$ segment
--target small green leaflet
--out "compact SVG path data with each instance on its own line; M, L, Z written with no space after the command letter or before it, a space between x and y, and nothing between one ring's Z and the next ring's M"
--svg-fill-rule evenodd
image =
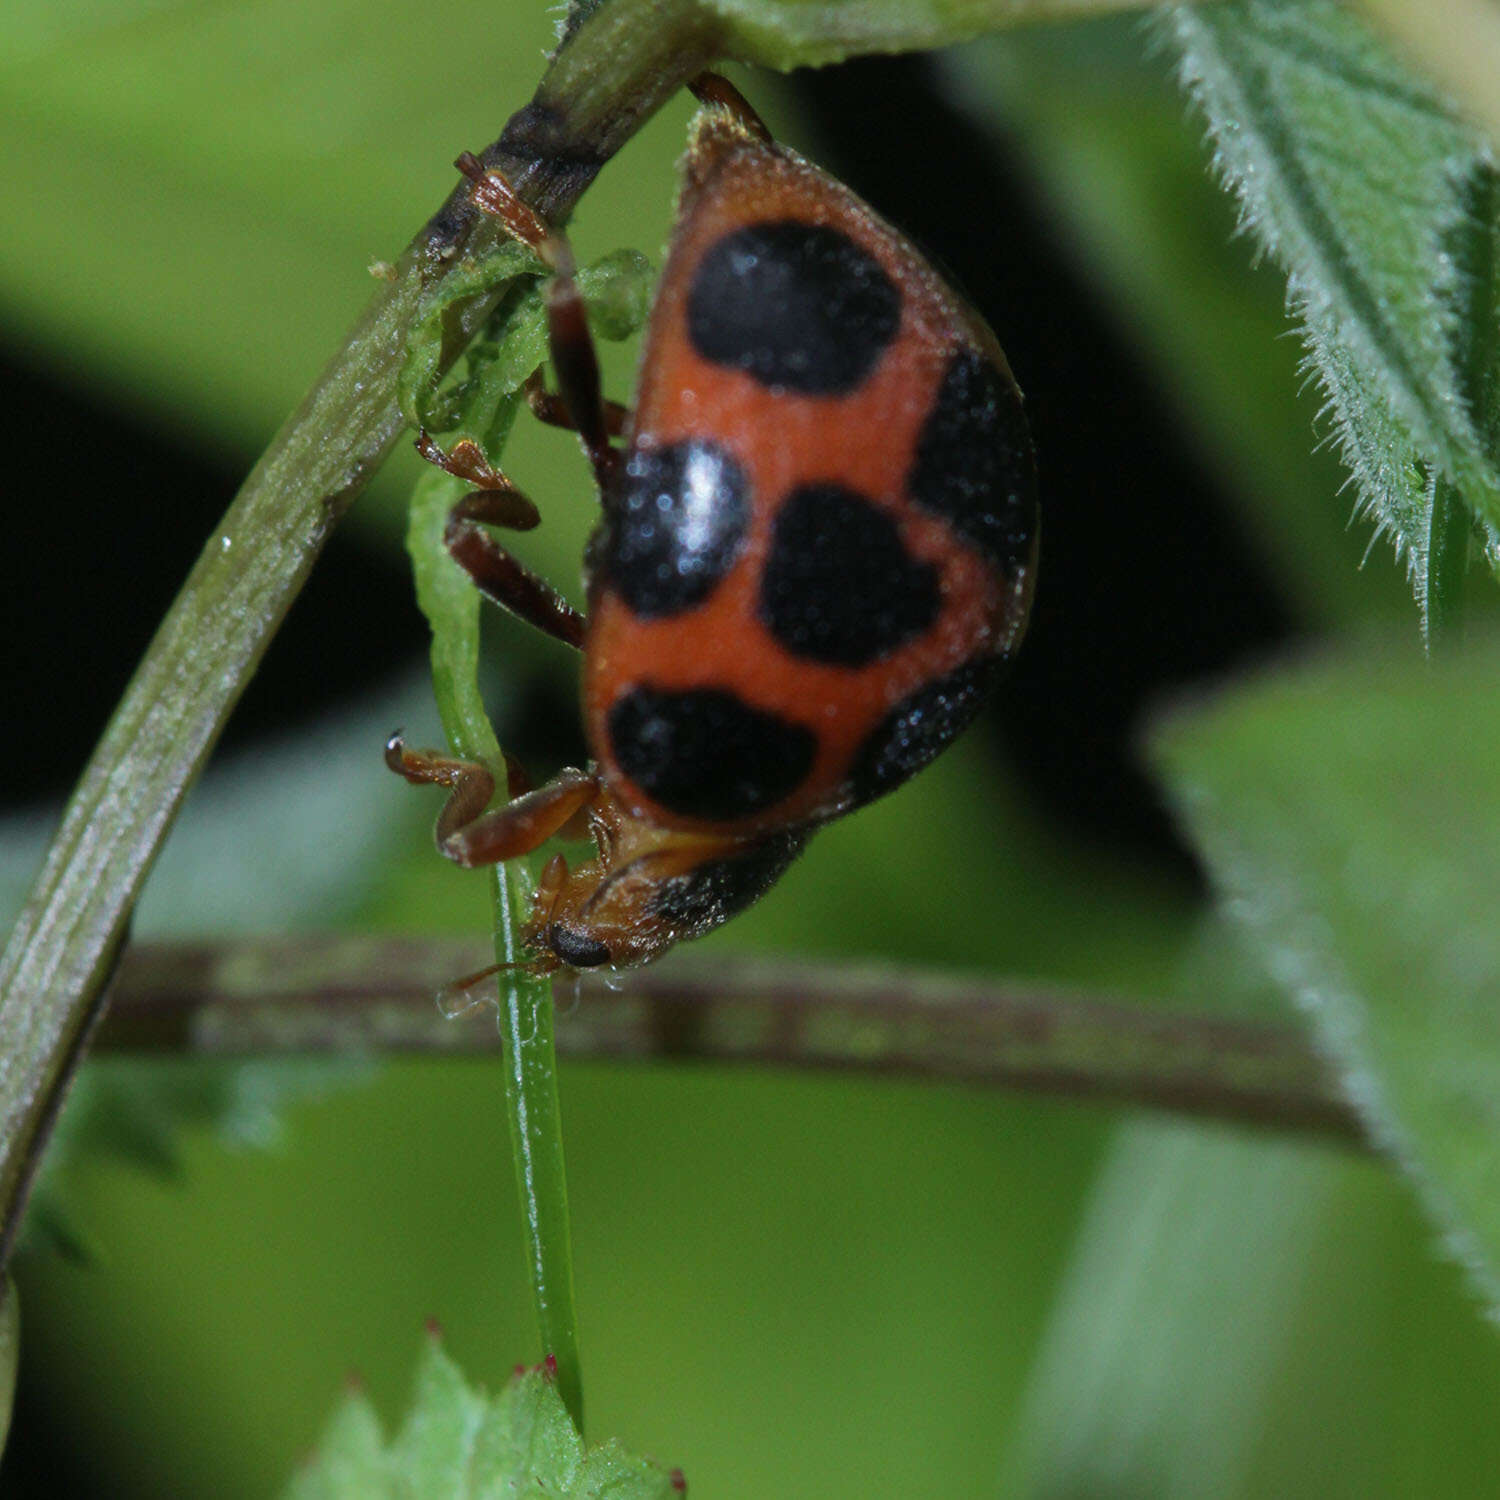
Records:
M1274 980L1306 1009L1371 1133L1411 1171L1429 1212L1492 1306L1500 1305L1500 925L1494 916L1500 876L1500 697L1500 641L1444 654L1428 663L1414 651L1376 650L1367 639L1345 654L1248 682L1208 705L1174 717L1155 736L1154 759L1187 831L1206 859L1227 914L1242 924Z
M1476 520L1492 567L1500 563L1500 439L1493 408L1500 343L1495 278L1500 221L1494 173L1479 137L1436 93L1389 54L1350 9L1331 0L1226 0L1223 4L1171 7L1168 24L1181 53L1183 78L1206 114L1219 169L1242 203L1246 226L1287 272L1289 301L1302 321L1310 359L1328 396L1333 428L1365 508L1406 560L1427 628L1432 622L1439 570L1462 571L1467 551L1463 532L1444 544L1447 491Z
M328 1425L315 1453L286 1490L284 1500L528 1500L681 1500L687 1489L680 1472L625 1452L615 1440L587 1450L545 1369L521 1371L495 1397L470 1387L434 1333L421 1356L410 1409L399 1433L388 1445L364 1391L352 1389Z
M397 390L403 413L414 427L471 437L496 459L518 405L515 397L528 377L541 365L548 352L545 303L535 281L542 268L534 256L517 242L505 242L450 277L430 301L410 339ZM629 337L643 324L655 281L652 266L640 252L620 249L580 271L577 278L596 335L618 341ZM464 374L438 385L448 311L459 301L493 292L512 283L482 335L468 348Z

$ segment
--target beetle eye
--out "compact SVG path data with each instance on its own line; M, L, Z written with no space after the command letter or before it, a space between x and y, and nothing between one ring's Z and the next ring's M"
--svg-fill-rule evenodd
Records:
M570 967L579 969L596 967L609 963L611 956L608 948L602 943L559 923L553 923L546 929L545 944L554 954Z

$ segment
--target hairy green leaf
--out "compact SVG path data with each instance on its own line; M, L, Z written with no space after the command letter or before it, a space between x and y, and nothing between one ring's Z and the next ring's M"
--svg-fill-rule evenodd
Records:
M1219 169L1242 203L1246 226L1279 260L1288 277L1289 299L1302 321L1311 363L1326 392L1335 433L1364 505L1406 561L1428 630L1443 607L1433 595L1454 589L1467 559L1467 535L1451 526L1442 509L1450 499L1479 524L1492 566L1500 555L1500 468L1492 399L1500 342L1493 292L1497 206L1481 138L1435 92L1392 57L1348 9L1330 0L1232 0L1215 6L1174 6L1169 23L1182 55L1182 74L1207 116Z
M327 1428L317 1452L286 1490L286 1500L469 1500L505 1496L526 1500L675 1500L686 1491L679 1471L668 1471L651 1460L627 1454L614 1440L587 1450L545 1368L520 1372L493 1398L469 1386L434 1335L421 1358L411 1405L401 1431L387 1447L367 1397L360 1388L351 1391Z
M1492 641L1429 665L1410 654L1368 650L1251 682L1210 705L1175 717L1156 736L1155 755L1186 828L1207 859L1228 911L1246 926L1274 978L1308 1009L1369 1130L1413 1172L1438 1223L1491 1302L1500 1296L1500 1034L1494 1000L1500 989L1500 930L1493 917L1497 850L1500 844L1500 698L1495 694L1500 648Z

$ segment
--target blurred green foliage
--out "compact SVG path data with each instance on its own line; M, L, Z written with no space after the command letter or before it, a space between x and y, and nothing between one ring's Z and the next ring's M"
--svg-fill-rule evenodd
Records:
M591 1432L683 1464L698 1500L768 1495L1472 1496L1500 1462L1500 1349L1401 1181L1379 1164L1312 1147L943 1087L682 1069L569 1067L562 1079ZM449 188L454 150L481 144L534 86L553 23L540 7L426 6L419 20L391 6L275 1L231 9L118 3L19 8L0 23L1 309L27 354L199 444L251 457L361 308L367 262L392 255ZM33 1255L19 1267L29 1380L91 1445L115 1495L274 1493L318 1432L351 1365L393 1427L422 1320L439 1316L460 1366L489 1386L537 1354L494 1067L444 1061L390 1065L375 1085L292 1106L276 1153L237 1154L201 1124L178 1129L171 1182L95 1152L65 1163L58 1188L101 1249L94 1267ZM942 61L957 97L1021 146L1069 233L1156 364L1194 442L1232 478L1244 531L1300 618L1326 633L1412 611L1398 570L1348 525L1337 464L1309 453L1316 403L1300 397L1280 278L1252 266L1168 72L1133 20L1050 28L970 47ZM871 957L1055 979L1147 997L1273 1008L1249 961L1175 881L1063 833L1029 804L993 746L973 735L899 796L823 832L768 901L710 940L722 949ZM472 931L486 923L483 886L432 855L428 808L387 777L371 747L416 701L411 685L285 749L272 786L231 765L198 798L140 912L139 933L336 925L353 930ZM1319 862L1368 835L1458 840L1473 862L1449 920L1476 932L1493 850L1474 833L1500 796L1445 775L1431 749L1462 732L1484 770L1487 657L1432 678L1404 667L1406 759L1393 758L1383 659L1360 651L1367 718L1347 717L1349 681L1330 676L1300 719L1270 689L1194 732L1208 778L1255 738L1263 753L1231 792L1274 770L1287 794L1252 816L1269 841L1283 826L1334 828ZM587 195L574 227L582 258L665 239L686 102L653 121ZM589 518L587 473L570 438L521 422L506 460L548 517L526 553L544 575L572 584ZM1439 996L1390 982L1407 958L1371 955L1379 1034L1418 1091L1452 1074L1413 1067L1404 1028L1429 1028ZM397 546L408 459L352 515L371 547ZM1446 790L1441 821L1382 822L1395 789L1424 776ZM1304 903L1335 937L1346 920L1334 881ZM608 388L629 389L630 353L605 351ZM516 632L505 633L508 663L552 659ZM757 81L777 130L798 133ZM1493 1045L1477 1005L1473 1048Z
M1373 1137L1409 1160L1453 1251L1463 1257L1493 1307L1500 1289L1500 1172L1497 1168L1500 1084L1493 1001L1500 986L1500 932L1492 918L1492 878L1500 845L1500 706L1493 690L1500 659L1492 645L1429 662L1412 644L1405 652L1375 649L1366 641L1330 659L1276 672L1159 728L1155 750L1183 817L1207 852L1223 893L1266 953L1268 969L1309 1008Z

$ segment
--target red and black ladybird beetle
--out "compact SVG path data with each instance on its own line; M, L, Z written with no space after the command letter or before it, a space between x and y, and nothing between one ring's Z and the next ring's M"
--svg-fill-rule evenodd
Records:
M560 854L546 865L524 933L534 971L639 964L716 927L766 892L819 826L891 790L933 759L975 716L1026 625L1036 562L1035 467L1020 394L995 336L902 236L839 183L773 141L749 106L723 80L707 75L693 86L702 103L684 164L678 213L644 343L633 415L601 400L598 369L566 240L535 217L499 175L461 157L476 202L549 264L549 330L561 397L531 387L538 415L578 430L598 477L603 515L586 551L587 619L503 550L480 522L526 528L538 519L532 506L468 444L446 455L423 436L424 454L481 487L453 511L448 548L488 596L583 651L583 719L595 761L489 812L490 771L390 740L387 762L410 780L453 788L436 830L441 852L468 867L529 853L584 813L598 855L570 870Z

